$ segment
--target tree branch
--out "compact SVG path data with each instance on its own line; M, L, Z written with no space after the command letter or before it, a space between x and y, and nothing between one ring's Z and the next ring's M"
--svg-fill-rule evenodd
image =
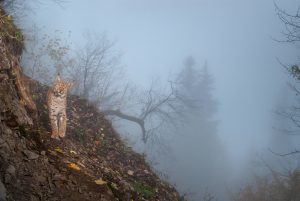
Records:
M140 118L130 115L124 113L119 110L106 110L101 112L105 115L113 115L126 120L131 121L138 124L140 127L142 131L142 138L144 143L148 142L147 141L147 136L145 126L144 120Z

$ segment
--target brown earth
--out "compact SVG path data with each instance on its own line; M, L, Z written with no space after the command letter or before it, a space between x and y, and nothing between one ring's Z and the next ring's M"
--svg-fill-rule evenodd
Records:
M28 201L49 200L53 201L116 200L133 201L140 200L160 200L173 201L180 200L178 192L171 186L164 182L154 173L141 155L136 153L124 144L112 127L111 123L95 108L76 96L69 96L67 112L68 121L66 138L59 141L50 138L50 130L45 97L48 88L22 75L22 80L15 72L23 46L19 31L13 24L10 18L0 10L0 111L0 200L15 201ZM22 87L18 86L19 82L27 91L29 83L32 96L24 102L24 93L21 93ZM30 101L31 97L36 105L36 110Z

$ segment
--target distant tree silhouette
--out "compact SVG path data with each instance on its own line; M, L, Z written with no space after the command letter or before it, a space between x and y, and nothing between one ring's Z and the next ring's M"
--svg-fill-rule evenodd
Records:
M202 68L198 65L194 58L190 56L184 60L182 69L178 75L176 81L177 91L178 95L185 104L184 115L185 113L185 123L176 131L175 144L173 149L175 161L173 165L176 173L172 175L181 187L179 188L185 191L200 192L204 190L211 193L222 189L220 182L226 173L227 169L226 152L220 141L217 131L218 123L216 116L218 109L218 103L213 95L214 81L212 76L209 72L208 64L206 62ZM203 200L202 195L198 194L187 196L199 200ZM213 200L213 196L208 196L204 199ZM199 183L204 184L199 187Z

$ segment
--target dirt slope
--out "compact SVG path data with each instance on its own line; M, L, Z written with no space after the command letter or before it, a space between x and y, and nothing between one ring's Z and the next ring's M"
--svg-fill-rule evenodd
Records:
M180 199L176 190L159 179L146 163L143 157L124 145L110 123L101 113L84 101L75 96L69 96L67 113L69 119L67 127L67 137L59 141L50 138L50 130L45 99L47 87L41 85L37 82L18 74L20 70L18 63L22 50L22 36L20 32L13 24L12 20L1 11L0 26L0 159L0 200L14 201L63 200L69 201L98 200L158 200L175 201Z

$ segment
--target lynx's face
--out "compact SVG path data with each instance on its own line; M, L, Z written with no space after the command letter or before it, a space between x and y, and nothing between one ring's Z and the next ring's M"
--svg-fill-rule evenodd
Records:
M54 82L53 91L54 95L58 97L62 97L62 98L66 97L68 91L71 87L72 85L72 83L68 81L64 81L60 79L58 79Z

